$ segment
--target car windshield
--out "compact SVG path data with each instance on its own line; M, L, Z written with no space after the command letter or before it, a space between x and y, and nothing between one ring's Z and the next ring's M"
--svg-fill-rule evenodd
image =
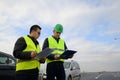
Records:
M15 64L14 60L11 60L13 59L6 57L8 56L0 56L0 64Z
M69 62L64 62L64 67L65 69L69 68L71 63Z

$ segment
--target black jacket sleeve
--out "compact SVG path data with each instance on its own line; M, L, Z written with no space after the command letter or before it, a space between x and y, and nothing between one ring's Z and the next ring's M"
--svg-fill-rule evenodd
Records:
M23 51L26 47L27 46L25 41L23 37L21 37L16 41L13 52L14 57L20 59L27 60L31 59L30 54L31 56L31 52L23 52Z

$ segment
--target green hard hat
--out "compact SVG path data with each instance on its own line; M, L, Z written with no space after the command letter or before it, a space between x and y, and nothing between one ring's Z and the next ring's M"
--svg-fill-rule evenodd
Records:
M56 24L56 26L54 28L55 31L61 33L63 32L63 26L60 24Z

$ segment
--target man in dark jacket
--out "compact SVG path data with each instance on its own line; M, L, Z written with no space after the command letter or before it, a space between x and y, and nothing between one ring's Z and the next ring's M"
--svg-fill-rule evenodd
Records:
M16 80L38 80L38 76L40 67L40 61L34 58L36 57L39 52L40 54L41 49L39 45L39 42L36 40L39 38L41 31L41 27L37 25L32 25L34 26L31 26L30 30L29 34L30 33L29 35L21 37L16 41L13 52L14 57L17 58L16 69Z
M65 60L60 57L60 56L63 52L63 51L67 49L67 47L63 39L60 38L60 36L63 31L63 26L61 24L57 24L54 28L53 33L53 35L45 39L43 46L42 50L43 49L48 48L53 49L51 48L56 48L56 50L55 50L50 54L48 56L46 60L47 64L47 70L46 68L47 73L46 71L47 75L47 80L55 80L55 76L57 79L58 80L65 80L65 73L63 65L64 61Z

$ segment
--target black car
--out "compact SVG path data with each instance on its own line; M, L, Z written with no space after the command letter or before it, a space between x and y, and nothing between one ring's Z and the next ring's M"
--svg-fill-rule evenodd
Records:
M15 80L15 69L16 59L11 55L0 51L0 80Z

